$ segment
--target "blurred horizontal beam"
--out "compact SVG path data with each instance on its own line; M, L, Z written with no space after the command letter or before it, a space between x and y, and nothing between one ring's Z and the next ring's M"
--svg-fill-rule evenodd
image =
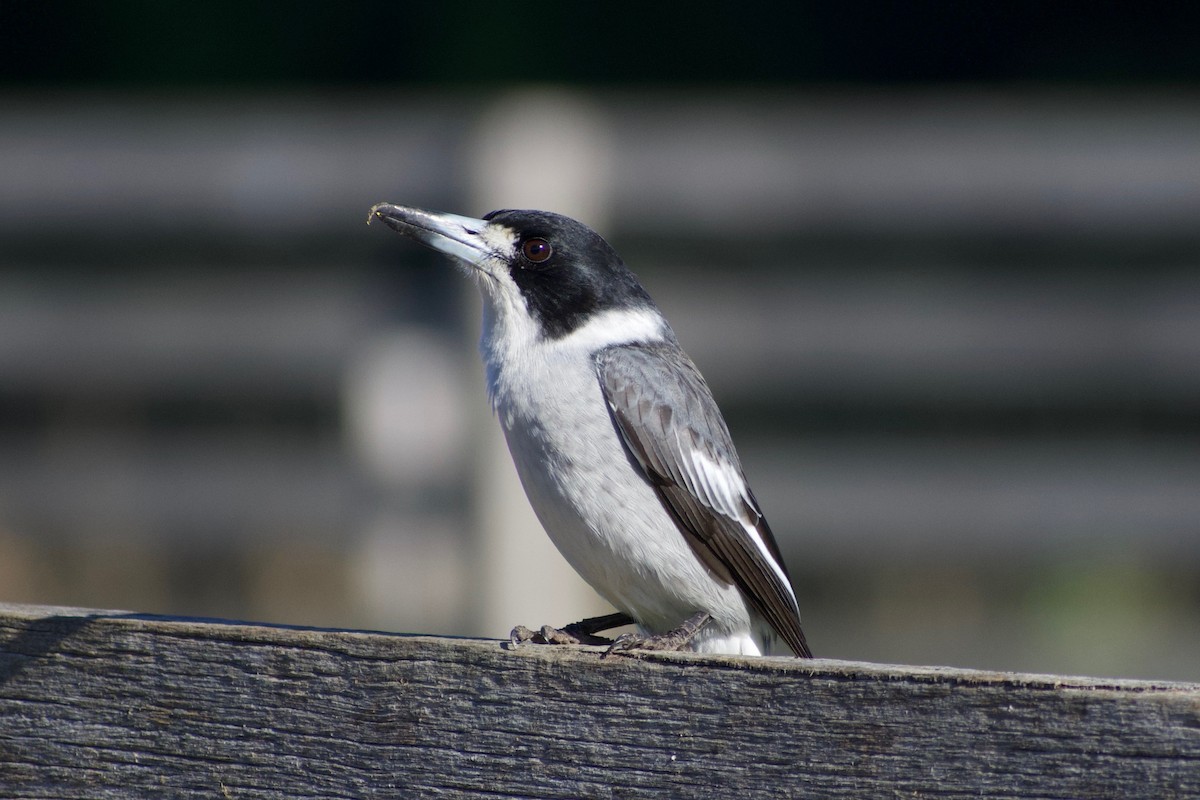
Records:
M846 228L909 233L996 229L1023 233L1194 234L1200 199L1200 107L1192 93L1087 93L1027 89L796 93L590 93L582 96L607 120L615 142L611 180L617 227L638 230L720 228L725 236ZM469 162L462 150L495 97L445 92L312 97L272 94L178 98L113 94L9 95L1 100L0 167L6 186L0 197L0 235L74 229L141 232L220 229L272 237L285 232L337 232L362 221L369 204L386 199L439 206L464 196Z
M93 280L63 272L26 279L12 273L0 275L0 392L84 393L93 400L129 397L147 398L182 393L200 397L237 395L267 397L294 395L336 397L352 354L379 325L378 309L360 276L350 277L334 269L281 272L249 269L218 276L204 269L190 276L164 274L134 277L122 273Z
M909 275L863 279L817 272L776 272L749 284L740 270L702 271L668 262L647 280L691 354L710 378L721 400L790 398L790 402L958 402L993 407L1023 403L1118 408L1141 396L1179 405L1200 403L1200 276L1165 276L1150 282L1135 272L1084 286L1063 278L1023 277L1019 280L970 282L951 272L924 278ZM302 391L306 396L337 397L349 360L385 319L361 274L330 268L280 274L246 269L232 275L89 282L84 288L59 279L34 284L0 274L0 393L87 392L91 398L168 395L273 397Z
M384 199L434 203L458 195L464 178L456 167L460 137L470 126L469 105L435 98L383 95L312 99L271 94L174 97L98 94L7 96L0 102L5 120L0 129L0 174L4 174L5 190L0 196L0 233L83 233L226 231L273 237L356 228L364 223L369 205Z
M276 535L287 540L358 536L368 495L357 474L351 455L335 436L317 442L310 436L293 438L234 433L146 435L143 431L106 429L102 432L74 431L58 440L36 443L7 440L0 443L0 497L5 525L20 530L39 531L39 538L71 540L103 533L223 546L245 541L251 532L260 542Z
M747 472L787 555L800 567L851 558L858 564L923 559L1026 559L1031 552L1102 551L1107 548L1194 564L1200 556L1200 463L1190 442L1114 438L1044 439L806 437L802 439L739 437ZM159 435L151 439L114 432L78 433L43 446L0 440L0 491L6 523L69 538L101 529L166 536L243 537L249 530L264 538L302 536L306 531L353 536L362 526L370 491L351 455L336 438L318 442L260 435Z
M1181 232L1193 236L1200 207L1200 136L1200 106L1194 93L1090 92L1026 89L1014 90L946 90L772 94L638 96L616 106L619 160L614 201L619 224L640 228L718 228L725 236L832 229L857 229L904 234L983 230L1031 234L1116 234Z
M1135 270L1082 283L1064 275L980 278L962 270L899 267L871 274L785 269L756 271L751 281L740 267L701 271L684 264L666 264L647 281L687 349L712 380L719 397L786 395L793 404L816 401L972 403L990 407L1021 403L1122 407L1135 398L1193 404L1200 402L1200 277L1193 272L1148 277Z
M1194 564L1200 557L1200 464L1193 441L1099 437L1081 439L956 437L939 439L825 437L780 441L749 437L741 448L747 472L785 551L798 568L831 563L882 564L931 559L944 563L984 559L995 564L1031 557L1107 553Z

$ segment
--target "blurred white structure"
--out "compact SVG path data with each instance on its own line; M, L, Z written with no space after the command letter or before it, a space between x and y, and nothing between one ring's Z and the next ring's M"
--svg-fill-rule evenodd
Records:
M467 215L476 216L500 208L549 208L585 221L602 230L609 223L614 153L607 114L574 95L560 91L542 90L502 96L482 116L469 149L472 180ZM527 501L498 425L494 419L478 422L485 443L473 479L478 488L476 525L483 542L477 567L481 575L478 630L503 638L515 624L559 626L613 610L567 565L544 532Z

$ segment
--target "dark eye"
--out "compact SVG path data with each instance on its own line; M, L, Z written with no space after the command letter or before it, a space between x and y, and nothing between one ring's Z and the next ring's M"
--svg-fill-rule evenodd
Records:
M538 238L532 238L525 241L522 247L522 253L527 260L533 263L542 263L549 259L553 253L553 249L549 242L544 239Z

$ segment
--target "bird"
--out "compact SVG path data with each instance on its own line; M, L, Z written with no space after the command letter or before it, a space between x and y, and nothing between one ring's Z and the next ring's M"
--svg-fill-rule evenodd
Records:
M802 629L797 598L777 542L746 479L726 423L703 376L681 347L668 321L632 271L602 235L570 217L539 210L503 209L475 218L380 202L367 215L417 242L451 257L477 283L484 301L480 345L488 393L525 492L541 525L568 563L618 612L556 629L546 625L538 635L519 625L512 638L554 643L611 641L610 651L686 650L700 653L813 657ZM639 631L610 641L595 634L633 622Z

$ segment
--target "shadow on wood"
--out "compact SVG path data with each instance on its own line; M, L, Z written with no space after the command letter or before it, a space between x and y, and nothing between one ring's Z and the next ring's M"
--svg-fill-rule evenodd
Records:
M1200 796L1200 685L1087 679L837 662L675 655L599 658L597 649L526 646L515 649L498 642L260 625L83 610L0 605L0 792L28 798L161 796L234 798L433 797L800 797L1179 798Z

